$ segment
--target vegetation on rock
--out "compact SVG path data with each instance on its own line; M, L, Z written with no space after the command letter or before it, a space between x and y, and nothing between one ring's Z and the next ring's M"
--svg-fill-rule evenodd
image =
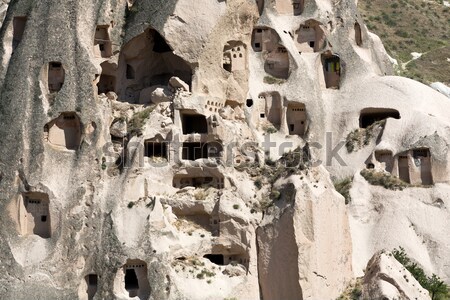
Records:
M338 300L357 300L361 299L362 293L362 278L357 278L355 281L350 283L344 291L337 299Z
M270 84L282 84L287 80L281 79L280 79L270 76L265 76L263 80L265 82L263 83Z
M429 291L431 299L434 300L445 300L450 299L450 292L447 285L437 275L427 276L423 269L417 263L412 261L406 253L404 248L400 247L397 249L393 249L392 254L396 260L400 262L411 274L419 283L421 286Z
M334 186L337 192L339 192L345 199L345 204L349 204L351 201L351 197L349 192L351 188L353 180L353 177L348 177L334 183Z
M398 75L408 77L426 83L438 81L450 85L450 64L446 61L450 54L450 8L444 5L442 0L427 1L417 0L395 0L391 1L381 0L364 0L357 3L369 30L379 35L389 55L399 61ZM419 59L412 60L411 52L424 53Z
M347 136L345 145L348 152L350 153L354 151L357 151L365 146L369 145L370 142L375 135L374 131L380 127L384 127L386 120L375 122L375 123L366 128L357 129L349 133Z
M145 124L145 122L153 111L155 107L155 105L151 105L143 110L134 114L131 119L130 119L128 124L129 134L134 135L141 135L142 133L142 129Z
M372 185L382 186L383 187L387 189L394 190L402 190L407 187L412 185L406 183L398 178L391 175L390 173L380 172L377 171L364 169L360 173L365 179L368 182Z

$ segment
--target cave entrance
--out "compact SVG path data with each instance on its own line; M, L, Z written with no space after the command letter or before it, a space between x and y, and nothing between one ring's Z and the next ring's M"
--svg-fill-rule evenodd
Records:
M407 183L410 183L410 179L409 160L408 155L400 155L398 158L398 166L399 178L403 181Z
M220 254L207 254L202 257L209 259L212 263L219 265L224 265L225 263L224 259L224 255Z
M426 185L432 185L433 183L432 173L431 156L430 150L427 148L422 148L420 149L413 149L412 154L413 158L415 167L417 168L420 174L420 176L419 174L421 184Z
M107 58L112 56L112 44L110 40L109 33L108 34L109 25L98 25L96 28L94 39L94 53L96 57Z
M130 103L141 103L141 101L148 101L147 96L148 90L159 85L168 86L170 78L174 77L178 77L191 88L193 72L191 65L181 57L175 54L172 48L161 34L152 28L148 28L142 33L138 35L125 44L120 53L118 69L118 79L116 88L119 99Z
M97 291L98 285L98 276L95 274L90 274L86 276L85 279L87 286L87 291L86 291L88 295L88 300L92 300L95 295Z
M281 97L279 93L277 92L273 92L269 93L265 93L260 95L259 98L260 99L264 101L264 114L267 119L275 128L279 129L281 124L282 116L282 106Z
M203 115L192 113L188 113L184 112L186 113L181 113L182 128L183 134L191 134L193 133L206 134L208 133L208 129L206 117Z
M145 144L145 156L148 157L159 157L164 158L168 160L168 150L167 143L165 142L158 143L160 142L145 141L144 146Z
M43 193L26 193L23 197L24 204L26 212L23 218L23 222L26 228L25 230L25 234L33 235L37 235L43 238L51 238L51 227L48 195Z
M58 92L62 87L64 83L65 77L65 72L61 62L50 62L48 65L48 86L49 92Z
M355 41L358 46L361 46L362 44L362 36L361 27L357 21L354 26L355 36Z
M230 41L224 46L223 53L223 60L222 65L225 70L229 72L232 72L246 69L246 45L240 41Z
M125 279L125 289L130 292L130 297L132 292L132 291L140 289L139 288L139 282L135 271L134 268L132 269L128 269L126 270Z
M284 46L279 45L276 49L268 54L266 59L264 68L266 72L274 77L278 78L287 79L289 76L289 56L287 50Z
M13 34L12 49L13 51L17 48L21 41L24 33L27 20L27 16L18 16L13 18Z
M75 150L79 147L81 140L81 123L79 118L76 113L72 112L66 112L61 114L58 118L52 121L45 125L44 130L45 137L48 142L53 145L63 147L69 150Z
M359 122L360 124L360 128L366 128L378 121L380 121L389 118L400 119L400 114L398 110L386 108L366 108L362 110L361 109Z
M322 57L323 68L324 72L325 82L326 88L339 89L340 85L341 69L341 61L339 57L340 56L329 54L323 54Z
M286 117L290 135L297 135L301 137L304 137L306 129L306 122L307 118L305 105L301 103L289 103L287 108Z
M304 23L300 27L296 32L297 35L295 40L298 51L302 53L306 52L317 52L321 50L324 44L325 36L324 32L320 26L322 24L317 21L313 20L309 20Z
M392 172L393 168L393 164L394 162L392 152L388 150L377 150L379 151L375 151L375 159L379 162L383 164L384 164L384 169L388 172Z
M208 158L208 149L207 144L203 143L191 142L186 142L188 143L183 143L182 154L182 159L185 160L191 160L204 159Z

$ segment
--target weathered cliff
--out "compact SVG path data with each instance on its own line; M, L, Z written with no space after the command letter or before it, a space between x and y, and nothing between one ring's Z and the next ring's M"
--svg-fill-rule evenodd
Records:
M354 276L359 276L370 257L379 250L403 244L427 269L448 280L448 238L431 226L445 226L449 216L448 201L449 100L432 89L411 80L391 76L392 68L379 38L367 31L358 13L355 1L217 0L126 1L122 0L85 1L13 0L0 6L0 40L0 240L0 298L9 299L218 299L336 299ZM393 192L369 185L358 173L365 167L394 175L415 186ZM355 174L349 206L335 190L331 182ZM427 238L412 240L403 235L410 219ZM362 143L349 135L356 129L366 132L373 130ZM336 147L339 141L347 139L355 150ZM396 232L389 234L376 230L387 226ZM398 204L396 199L408 199L410 205ZM420 215L425 209L429 219Z

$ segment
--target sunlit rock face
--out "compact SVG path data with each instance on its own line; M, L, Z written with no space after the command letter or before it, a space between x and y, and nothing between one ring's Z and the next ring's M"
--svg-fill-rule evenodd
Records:
M395 76L380 39L367 30L353 0L264 0L171 0L139 1L124 0L76 1L21 0L0 2L0 239L0 299L337 299L354 278L364 276L363 291L368 297L382 295L383 272L401 283L401 289L411 291L411 286L389 271L396 262L376 255L381 250L402 246L429 274L435 273L447 281L450 275L448 257L450 237L442 233L449 225L448 145L450 140L450 103L444 95L417 82ZM368 173L401 180L402 190L391 190L367 178ZM346 201L333 184L345 179L352 183ZM378 273L370 275L363 274L369 260Z

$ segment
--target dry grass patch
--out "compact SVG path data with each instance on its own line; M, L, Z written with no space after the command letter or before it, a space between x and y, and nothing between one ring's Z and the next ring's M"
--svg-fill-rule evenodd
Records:
M364 169L360 173L365 179L368 182L372 185L381 186L382 186L387 189L394 190L403 190L404 188L413 186L388 173L384 172L379 172L377 171Z

